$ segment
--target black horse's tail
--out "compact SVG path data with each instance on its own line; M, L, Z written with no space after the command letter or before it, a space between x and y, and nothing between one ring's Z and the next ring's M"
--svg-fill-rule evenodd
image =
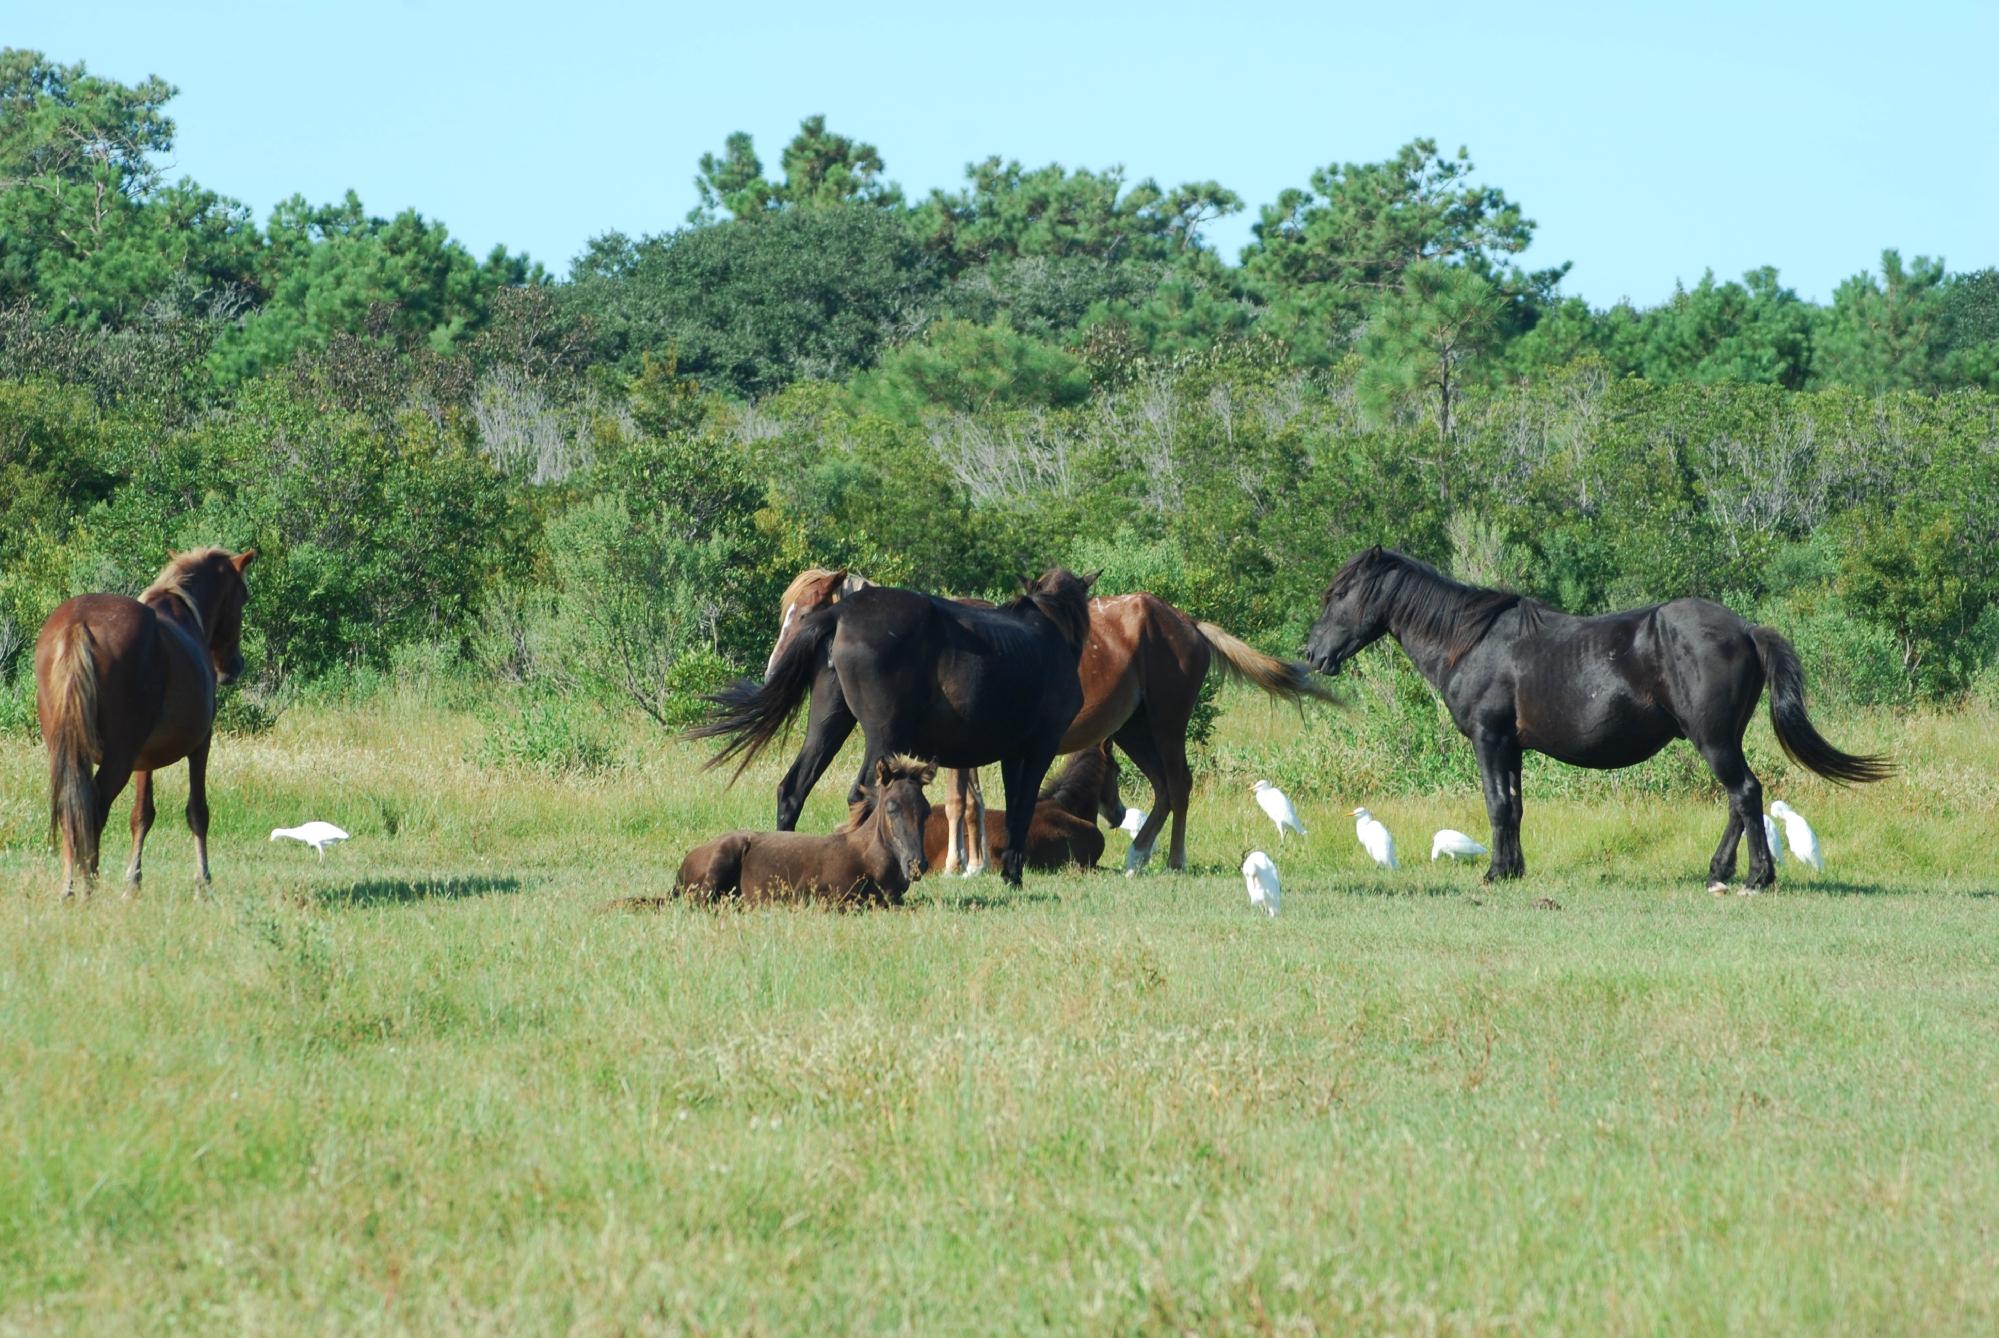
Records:
M1750 630L1769 684L1772 728L1785 753L1793 760L1824 778L1840 783L1869 783L1884 780L1895 773L1895 765L1885 756L1848 754L1829 743L1811 722L1805 709L1802 666L1793 647L1774 629L1754 625Z
M729 743L705 765L711 769L734 757L740 757L731 784L780 733L815 681L826 646L836 630L843 605L838 604L818 610L800 621L790 641L762 684L745 678L706 698L720 708L706 721L685 732L688 739L701 739L728 736Z

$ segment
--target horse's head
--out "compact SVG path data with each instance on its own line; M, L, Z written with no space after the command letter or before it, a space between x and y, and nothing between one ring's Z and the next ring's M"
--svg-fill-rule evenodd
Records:
M773 672L780 657L789 644L799 621L809 613L838 602L843 596L867 585L865 578L850 574L846 569L831 570L813 568L800 572L792 581L781 598L781 625L766 665L766 679Z
M235 555L222 548L211 548L170 556L168 564L140 598L145 601L156 594L180 601L193 614L206 641L213 669L219 684L227 685L239 678L245 665L241 651L242 618L249 594L243 572L258 554L254 548Z
M1090 619L1090 591L1101 572L1080 576L1066 568L1058 567L1049 570L1026 587L1023 594L1006 606L1009 612L1020 613L1032 608L1053 623L1062 637L1079 651L1088 639Z
M872 821L877 839L886 847L895 865L911 883L920 879L929 867L924 849L924 830L931 809L923 788L936 776L936 765L903 756L877 759L872 790Z
M243 614L248 598L247 583L243 573L258 554L253 547L238 554L218 553L215 580L219 589L218 602L211 626L210 655L220 685L233 683L241 676L244 666L241 644Z
M1381 576L1391 566L1391 559L1378 544L1351 559L1338 572L1322 596L1322 611L1312 627L1304 652L1307 662L1317 671L1335 676L1349 658L1383 635L1387 628L1387 615L1379 590Z

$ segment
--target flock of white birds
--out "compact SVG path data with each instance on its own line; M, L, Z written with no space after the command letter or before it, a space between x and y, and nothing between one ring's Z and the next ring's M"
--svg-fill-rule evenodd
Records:
M1817 837L1807 821L1783 800L1777 800L1762 820L1773 860L1781 865L1787 849L1795 859L1822 873L1824 865ZM1241 869L1251 905L1271 916L1278 915L1281 892L1279 875L1274 861L1262 850L1253 850L1245 857ZM1349 814L1355 818L1356 839L1376 865L1392 870L1398 868L1395 840L1387 827L1364 807L1356 807ZM1280 848L1287 832L1307 834L1293 803L1281 790L1266 780L1258 780L1251 789L1258 805L1276 825ZM1487 847L1461 831L1445 828L1433 833L1430 861L1447 856L1453 860L1487 855Z
M1772 859L1781 865L1786 853L1821 873L1825 867L1817 836L1806 820L1784 800L1777 800L1762 819ZM1274 861L1262 850L1253 850L1245 858L1241 867L1250 904L1273 918L1278 914L1281 895L1279 875ZM1349 814L1355 818L1356 839L1377 866L1398 869L1395 840L1389 830L1364 807L1357 807ZM1288 832L1308 836L1291 799L1267 780L1257 780L1251 791L1259 807L1276 825L1280 848ZM313 820L296 827L272 829L270 840L290 839L315 849L322 861L327 847L347 840L350 834L329 822ZM1486 855L1487 848L1464 832L1446 828L1433 833L1430 861L1447 856L1453 860ZM1147 819L1144 811L1128 807L1120 828L1135 837Z

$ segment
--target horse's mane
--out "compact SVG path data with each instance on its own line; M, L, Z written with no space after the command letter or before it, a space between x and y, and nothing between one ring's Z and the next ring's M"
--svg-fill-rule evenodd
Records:
M1072 809L1081 802L1088 811L1094 811L1094 800L1109 763L1106 746L1100 745L1076 752L1061 772L1044 785L1037 801L1052 801L1066 809Z
M850 593L871 584L866 579L852 574L845 568L835 570L812 567L799 572L787 586L779 601L780 612L809 596L836 596L840 593Z
M206 548L172 556L153 581L138 597L139 602L148 603L157 598L177 598L193 617L198 628L205 632L204 619L195 597L189 588L189 582L207 561L217 556L230 557L229 551L218 546Z
M1515 592L1471 585L1452 579L1425 562L1402 553L1376 546L1356 556L1343 566L1326 589L1323 599L1355 597L1365 616L1386 615L1393 608L1402 632L1442 647L1452 662L1478 644L1501 615L1514 608L1538 609L1538 603Z
M887 785L893 785L903 781L912 781L922 788L935 774L935 766L927 761L904 754L895 754L885 759L889 770ZM855 831L864 826L874 817L881 787L871 779L860 786L860 797L851 802L847 821L834 830L836 835Z
M1089 627L1089 590L1095 576L1086 579L1065 568L1057 567L1050 570L1027 587L1023 594L1004 606L1006 612L1020 614L1033 608L1055 625L1060 633L1070 644L1080 647L1087 639Z

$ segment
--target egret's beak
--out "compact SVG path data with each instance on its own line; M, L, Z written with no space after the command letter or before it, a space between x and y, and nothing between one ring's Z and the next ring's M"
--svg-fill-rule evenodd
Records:
M1350 811L1349 816L1359 816L1362 811L1360 808L1356 808Z

